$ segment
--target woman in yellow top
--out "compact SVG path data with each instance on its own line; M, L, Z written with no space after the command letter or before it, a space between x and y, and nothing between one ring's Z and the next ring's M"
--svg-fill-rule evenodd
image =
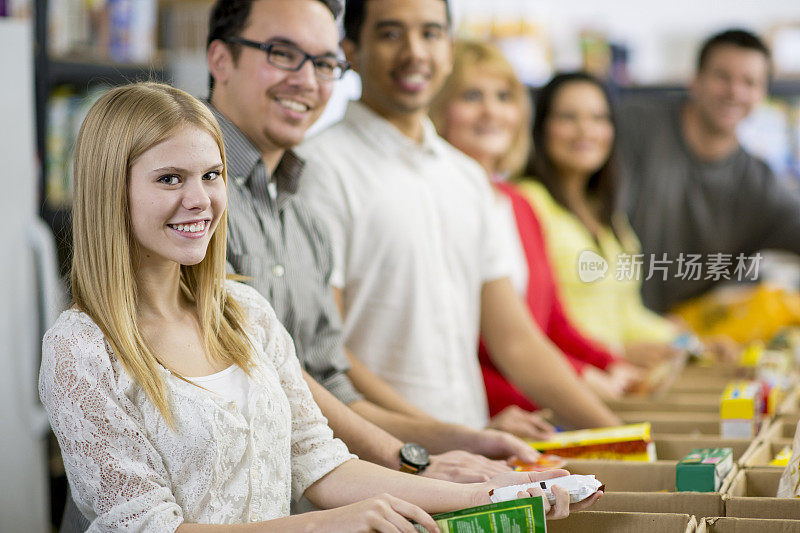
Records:
M639 243L622 213L614 210L616 172L615 165L615 128L610 97L605 87L596 78L577 72L557 75L537 94L533 129L534 149L526 174L534 177L522 181L521 188L539 216L545 232L549 255L567 313L583 332L614 350L623 350L629 360L648 365L676 353L671 345L678 333L677 328L668 320L646 309L640 297L641 276L648 275L649 262L641 259Z

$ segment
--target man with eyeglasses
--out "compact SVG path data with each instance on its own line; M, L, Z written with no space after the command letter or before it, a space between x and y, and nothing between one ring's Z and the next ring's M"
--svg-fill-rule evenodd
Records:
M341 9L335 0L218 0L212 9L208 42L208 62L211 78L210 106L219 121L225 138L228 177L228 260L233 270L266 296L294 340L299 359L310 376L306 376L315 398L336 434L360 457L393 468L456 481L478 481L510 468L507 464L474 454L504 458L514 455L532 461L537 455L524 442L508 434L495 431L481 431L437 421L410 405L376 376L368 390L357 391L347 374L351 367L342 345L341 324L329 279L332 267L328 233L295 193L306 164L292 150L323 111L336 81L349 67L339 55L338 34L335 17ZM402 441L417 441L434 453L428 466L425 449Z

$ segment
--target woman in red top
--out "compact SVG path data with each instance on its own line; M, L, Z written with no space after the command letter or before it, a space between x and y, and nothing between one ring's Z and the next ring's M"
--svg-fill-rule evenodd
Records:
M637 369L584 336L570 323L562 308L546 251L544 236L538 220L529 204L506 179L522 170L530 148L530 104L528 93L499 49L487 43L461 41L456 44L453 72L432 107L431 116L441 136L474 159L484 167L494 184L498 202L498 214L504 224L513 261L511 280L518 292L525 298L532 315L541 328L570 361L575 369L592 389L606 398L620 397L640 375ZM535 410L535 406L505 378L493 364L485 348L481 343L480 359L492 417L512 405L528 410Z

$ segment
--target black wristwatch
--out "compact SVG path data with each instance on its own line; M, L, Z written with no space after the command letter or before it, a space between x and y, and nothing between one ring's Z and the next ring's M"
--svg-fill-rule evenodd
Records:
M415 443L406 443L401 448L399 453L400 461L400 471L412 474L420 474L430 463L429 453L421 446Z

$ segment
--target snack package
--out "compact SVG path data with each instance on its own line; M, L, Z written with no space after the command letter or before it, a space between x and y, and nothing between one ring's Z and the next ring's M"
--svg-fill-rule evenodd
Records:
M793 498L800 497L800 421L795 432L792 448L792 455L781 477L778 488L777 497L782 498Z
M562 432L555 434L549 441L529 441L530 445L538 450L551 452L563 457L642 461L652 461L656 460L654 444L651 439L650 422L611 427Z
M570 496L570 503L576 503L584 500L599 490L603 490L604 486L601 482L596 479L594 475L581 475L573 474L537 482L503 487L490 491L490 498L493 503L497 503L512 500L516 498L519 492L524 492L533 487L540 487L551 505L555 503L555 496L550 487L559 486L567 490Z

